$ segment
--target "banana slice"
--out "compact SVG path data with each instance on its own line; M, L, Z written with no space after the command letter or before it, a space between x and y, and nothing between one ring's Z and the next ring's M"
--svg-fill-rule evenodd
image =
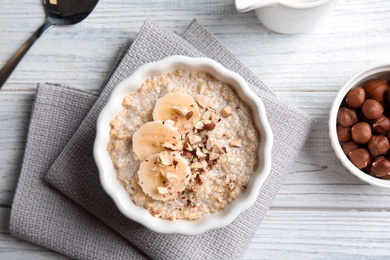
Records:
M138 173L139 177L139 184L144 192L156 200L163 200L163 201L175 198L178 194L185 189L191 177L191 170L186 159L181 156L179 152L172 152L164 151L160 153L151 155L141 163Z
M175 125L180 131L185 132L185 123L190 123L191 127L195 125L195 123L199 121L199 108L197 104L193 98L189 95L180 93L169 93L159 99L156 103L153 112L153 120L160 120L164 121L168 119L175 121Z
M145 160L148 156L164 151L169 150L173 151L182 149L181 135L178 129L172 125L166 124L158 120L145 123L135 132L132 138L133 144L133 150L137 156L141 160Z

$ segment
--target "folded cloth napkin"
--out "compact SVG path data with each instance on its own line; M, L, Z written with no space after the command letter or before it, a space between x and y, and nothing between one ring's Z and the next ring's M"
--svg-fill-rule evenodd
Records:
M10 222L10 229L11 233L21 238L46 247L69 256L80 259L100 259L143 258L143 254L126 240L91 214L52 187L44 181L44 177L52 164L72 136L95 101L97 96L81 91L56 85L45 84L38 87L30 121L28 136L22 168L12 206Z
M305 141L312 123L309 116L277 99L267 87L226 49L218 40L194 20L181 36L166 30L147 20L124 55L96 101L83 121L71 120L61 123L62 130L67 132L64 136L69 137L69 132L79 127L53 164L46 177L47 181L68 197L98 218L150 257L156 259L237 259L242 258L254 234L285 178L298 153ZM92 155L92 146L94 140L97 116L107 101L111 92L119 82L134 72L140 65L164 58L171 55L183 55L195 57L209 57L215 59L229 69L234 70L245 78L254 92L263 100L274 135L274 145L272 155L272 170L261 190L256 204L238 217L232 224L225 228L208 232L198 236L164 235L155 233L123 216L117 209L113 202L101 188L96 167ZM32 241L26 233L31 232L25 219L29 218L30 211L23 210L27 202L32 207L41 207L42 203L53 202L51 196L26 202L23 196L28 188L36 189L31 183L19 181L11 216L11 229L12 233ZM76 234L82 247L72 248L74 257L85 258L103 259L104 255L89 256L82 251L97 240L96 232L105 229L104 223L101 228L88 226L84 228L94 229L87 238L81 238L75 229L58 236L43 236L38 232L46 228L42 223L36 222L35 242L69 255L70 247L59 249L44 241L50 239L57 244L67 243ZM32 161L28 166L25 158L35 150L39 141L27 146L23 168L39 168L43 161ZM52 117L43 115L38 119L48 123L56 121L56 115L62 108L52 104ZM121 252L123 258L131 256L135 258L143 256L128 244L127 253ZM56 156L68 139L60 136L54 138L62 138L48 144L58 148ZM66 220L69 225L83 225L77 216ZM101 250L108 247L115 239L112 235L105 237L107 243ZM61 209L65 219L70 214L67 209ZM34 127L35 135L46 129ZM65 229L52 229L52 233L65 232ZM118 246L112 251L122 251L122 247ZM49 219L54 226L57 219ZM30 124L29 138L33 131ZM118 254L110 258L122 258ZM33 214L39 214L39 210L35 210ZM79 117L84 115L81 111ZM59 221L65 221L59 217Z

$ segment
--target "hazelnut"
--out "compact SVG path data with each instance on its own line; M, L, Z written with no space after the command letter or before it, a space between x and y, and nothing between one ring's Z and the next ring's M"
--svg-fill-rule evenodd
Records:
M368 151L366 149L362 148L358 148L358 149L353 150L349 153L349 157L351 161L358 169L362 169L366 167L367 167L370 162L370 155Z
M390 119L384 115L382 114L376 119L372 121L372 129L374 133L379 134L383 134L389 130L390 128Z
M351 128L352 139L357 143L360 144L364 144L368 142L371 138L372 137L371 128L369 124L365 122L360 122L356 124Z
M356 109L361 107L365 100L366 96L366 94L363 88L359 87L355 87L357 88L352 88L346 95L346 101L349 107Z
M373 79L366 81L362 86L366 93L368 97L377 101L384 105L385 99L388 93L389 86L386 81L385 81L381 79Z
M358 122L358 118L357 113L355 110L343 107L339 109L337 117L338 123L345 127L349 127Z
M339 141L343 142L348 141L351 139L351 128L347 127L343 127L342 125L337 125L337 134Z
M377 159L376 157L370 168L369 173L374 175L378 177L385 177L389 175L390 175L390 161L386 159L386 158L382 156L378 156Z
M211 122L208 124L204 124L203 130L212 131L216 126L215 122Z
M368 144L368 148L372 156L376 156L384 154L389 150L389 142L387 138L379 135L380 136L373 136L369 142Z
M349 157L349 154L351 151L356 149L359 148L357 143L356 143L353 141L348 141L346 142L342 145L342 149L347 156Z
M377 101L373 99L368 99L363 103L362 107L362 111L364 115L367 119L375 119L379 117L384 111L384 107Z

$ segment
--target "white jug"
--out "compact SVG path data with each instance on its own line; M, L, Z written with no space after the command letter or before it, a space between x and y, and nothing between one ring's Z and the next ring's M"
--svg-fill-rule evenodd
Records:
M279 33L290 34L296 34L310 31L316 28L322 21L327 14L335 7L337 0L235 0L236 9L240 12L246 12L254 9L257 16L263 25L272 30Z

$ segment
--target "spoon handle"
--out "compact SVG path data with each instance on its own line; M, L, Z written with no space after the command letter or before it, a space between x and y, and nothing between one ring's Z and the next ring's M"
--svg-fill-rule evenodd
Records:
M37 39L48 29L53 25L47 18L44 23L20 48L13 56L4 66L0 71L0 90L4 84L12 73L20 61L24 56Z

